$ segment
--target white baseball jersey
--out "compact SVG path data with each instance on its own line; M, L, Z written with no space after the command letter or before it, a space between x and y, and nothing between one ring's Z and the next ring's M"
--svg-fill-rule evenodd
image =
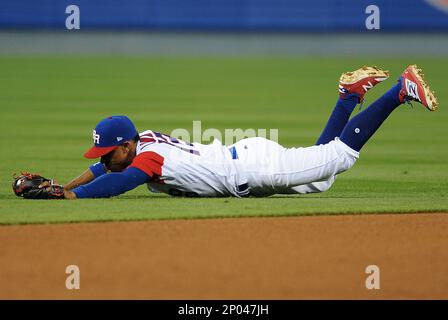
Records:
M213 197L234 195L239 196L247 194L247 190L238 191L238 187L247 182L239 182L238 172L232 159L229 150L216 139L210 146L197 143L189 143L176 139L164 134L149 130L140 134L140 140L137 146L136 157L131 165L142 170L152 177L147 185L152 192L162 192L177 196L190 196Z
M337 174L350 168L358 158L359 154L337 139L327 144L305 148L285 148L275 142L262 138L249 138L241 140L230 146L224 146L218 139L208 145L197 143L188 143L154 131L148 130L140 134L140 140L137 145L136 156L131 165L147 173L151 178L147 185L151 192L163 192L175 196L195 196L204 197L235 196L239 197L249 195L266 196L278 193L298 193L319 192L328 189L334 181Z

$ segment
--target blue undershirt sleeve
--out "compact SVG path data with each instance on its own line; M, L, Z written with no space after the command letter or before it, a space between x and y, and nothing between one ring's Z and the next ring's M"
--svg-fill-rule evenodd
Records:
M142 184L148 181L149 177L146 173L141 170L134 167L130 167L122 172L115 172L101 175L101 176L89 183L78 187L72 190L76 194L77 198L106 198L119 195L133 189Z
M102 175L107 173L106 168L101 162L97 162L89 167L90 170L96 179Z

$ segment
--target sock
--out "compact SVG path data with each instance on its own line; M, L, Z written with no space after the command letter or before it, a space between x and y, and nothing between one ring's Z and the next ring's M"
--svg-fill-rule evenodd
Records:
M393 87L381 97L364 110L350 120L344 128L340 137L340 140L353 149L359 152L363 146L377 130L394 109L400 105L399 94L402 85L399 83Z
M356 94L351 94L344 98L339 98L335 107L324 129L316 143L316 145L325 144L331 141L336 137L339 137L341 133L346 125L357 103L359 98Z

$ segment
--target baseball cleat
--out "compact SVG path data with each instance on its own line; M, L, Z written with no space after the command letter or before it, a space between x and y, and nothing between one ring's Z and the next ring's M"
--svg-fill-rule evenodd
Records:
M367 66L363 66L363 67L351 72L346 72L342 74L339 80L339 87L340 97L344 98L351 94L356 94L359 98L359 102L363 102L365 93L379 83L389 78L389 72L381 69L375 66L371 67Z
M405 70L400 76L399 81L401 84L401 89L399 95L400 102L402 103L410 101L415 101L419 102L430 111L436 111L438 104L437 99L434 92L430 90L429 86L425 80L421 69L420 69L415 65L409 65Z

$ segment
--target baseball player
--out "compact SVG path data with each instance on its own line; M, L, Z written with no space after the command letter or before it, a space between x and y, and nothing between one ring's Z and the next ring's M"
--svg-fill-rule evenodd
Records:
M389 77L388 72L375 67L363 67L355 71L341 74L339 85L339 98L323 131L313 147L286 148L273 141L258 137L243 139L230 146L224 146L218 139L209 145L185 142L161 133L149 130L139 134L130 119L125 116L111 116L100 121L93 131L93 145L85 154L85 158L101 160L65 186L57 185L52 181L33 174L23 174L14 180L13 189L17 195L30 199L66 199L105 198L119 195L146 183L150 191L167 193L173 196L199 197L248 196L269 196L275 194L303 194L328 190L334 182L337 175L351 168L356 161L363 146L393 111L402 104L412 100L420 103L430 111L436 110L438 104L434 93L430 90L416 64L407 67L398 79L398 83L368 107L349 120L351 114L357 104L362 103L366 92Z

